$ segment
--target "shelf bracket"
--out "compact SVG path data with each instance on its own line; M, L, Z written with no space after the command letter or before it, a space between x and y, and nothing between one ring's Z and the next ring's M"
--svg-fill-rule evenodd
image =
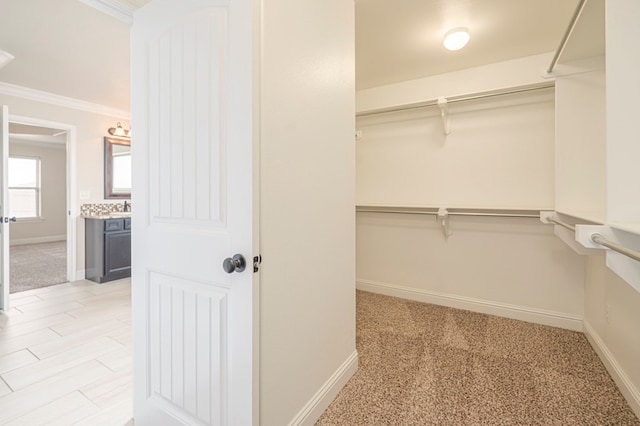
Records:
M437 219L441 226L442 226L444 235L447 240L449 238L448 237L452 235L452 231L450 229L450 219L449 214L446 208L440 208L437 213Z
M577 241L575 233L571 229L574 225L569 225L559 220L555 211L540 211L540 221L545 224L554 225L554 235L555 235L575 252L580 255L601 255L603 254L601 250L593 248L587 248Z
M448 100L444 97L439 97L437 101L437 105L441 112L441 117L442 121L443 131L445 135L449 135L451 131L450 128L450 124L448 106Z
M637 291L640 292L640 261L634 259L613 249L606 247L602 244L597 242L600 238L604 238L607 242L623 249L628 248L630 252L637 254L640 247L640 235L622 230L606 225L576 225L576 240L585 247L593 249L605 250L607 267L618 275Z

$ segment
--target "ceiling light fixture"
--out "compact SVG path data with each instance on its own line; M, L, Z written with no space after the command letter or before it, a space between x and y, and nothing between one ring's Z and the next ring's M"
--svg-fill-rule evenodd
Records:
M108 129L108 133L113 136L119 137L130 138L130 130L125 130L122 126L120 122L117 122L116 128L112 128L114 127Z
M6 51L0 50L0 69L2 68L14 59L13 55Z
M443 44L445 48L449 50L454 51L461 49L469 42L470 36L468 29L464 27L460 27L449 30L445 35Z

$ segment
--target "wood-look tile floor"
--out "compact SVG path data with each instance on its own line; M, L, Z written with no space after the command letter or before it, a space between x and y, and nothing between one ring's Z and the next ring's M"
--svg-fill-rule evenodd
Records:
M132 370L131 287L130 278L102 284L84 280L11 294L11 307L6 315L0 312L0 425L98 425L123 426L132 419Z

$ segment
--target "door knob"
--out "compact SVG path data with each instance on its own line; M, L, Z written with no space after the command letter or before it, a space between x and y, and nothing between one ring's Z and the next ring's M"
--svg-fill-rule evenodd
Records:
M9 221L14 222L18 221L16 217L10 217L12 218L7 217L1 218L0 216L0 220L1 222L3 218L4 219L4 223L8 223Z
M241 272L245 270L246 266L246 262L244 257L240 254L236 254L231 258L226 258L223 262L223 268L226 272L230 274L234 272Z

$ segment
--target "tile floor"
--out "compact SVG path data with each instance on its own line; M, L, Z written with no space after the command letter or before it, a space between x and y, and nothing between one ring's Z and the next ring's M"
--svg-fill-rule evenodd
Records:
M83 280L12 294L9 315L0 314L0 425L98 425L121 426L127 424L132 417L131 279L124 279L103 284Z

